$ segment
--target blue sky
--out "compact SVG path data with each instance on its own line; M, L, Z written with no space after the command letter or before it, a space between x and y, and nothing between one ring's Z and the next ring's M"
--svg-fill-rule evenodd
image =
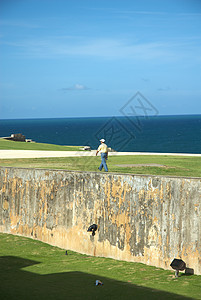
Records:
M27 118L86 117L91 116L117 116L122 114L122 108L138 91L143 95L158 114L163 115L186 114L201 114L201 0L196 0L106 0L0 0L0 119Z

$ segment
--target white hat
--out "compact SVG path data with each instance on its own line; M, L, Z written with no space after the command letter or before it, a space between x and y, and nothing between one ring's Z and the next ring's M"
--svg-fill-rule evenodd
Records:
M105 141L105 139L102 139L99 141L104 143Z

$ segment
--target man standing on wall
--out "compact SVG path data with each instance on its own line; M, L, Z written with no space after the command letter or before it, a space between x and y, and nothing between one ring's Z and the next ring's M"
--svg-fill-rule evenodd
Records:
M105 143L105 139L102 139L100 140L101 144L98 148L96 152L96 157L99 152L101 153L101 163L98 169L101 171L104 166L105 171L108 172L108 168L106 162L106 161L108 157L108 148L106 144Z

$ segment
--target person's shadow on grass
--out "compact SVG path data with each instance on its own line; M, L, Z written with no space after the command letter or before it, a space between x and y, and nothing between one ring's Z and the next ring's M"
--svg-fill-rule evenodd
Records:
M129 299L191 299L182 296L153 289L147 288L126 282L119 281L90 274L81 272L70 272L43 275L31 272L25 268L36 264L40 264L40 262L13 256L2 256L0 259L0 272L1 276L0 281L0 296L2 300L10 299L8 300L16 299L25 300L38 299L91 299ZM95 286L96 280L101 280L104 284L101 286Z

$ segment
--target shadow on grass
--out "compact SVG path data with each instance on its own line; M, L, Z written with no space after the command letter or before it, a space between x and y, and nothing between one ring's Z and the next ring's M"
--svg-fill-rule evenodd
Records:
M175 294L139 286L129 283L110 279L86 273L78 272L70 272L42 275L30 272L22 269L36 264L40 264L40 262L25 259L13 256L2 256L0 259L0 298L6 300L19 299L21 300L26 299L105 299L173 299L192 299ZM98 279L100 280L105 284L102 286L96 286L94 282Z

